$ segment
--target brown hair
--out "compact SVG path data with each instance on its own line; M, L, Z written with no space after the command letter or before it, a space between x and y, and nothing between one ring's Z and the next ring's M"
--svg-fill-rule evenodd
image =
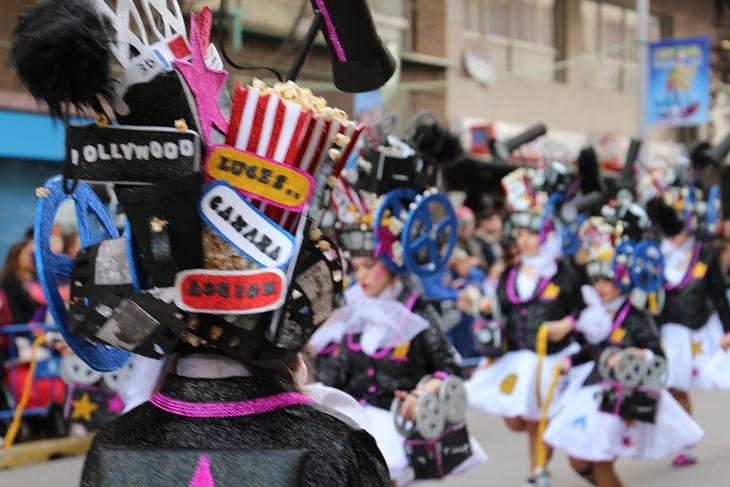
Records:
M24 239L12 245L8 252L4 266L0 275L0 282L4 281L9 275L17 276L19 268L19 258L22 251L32 241L28 239Z

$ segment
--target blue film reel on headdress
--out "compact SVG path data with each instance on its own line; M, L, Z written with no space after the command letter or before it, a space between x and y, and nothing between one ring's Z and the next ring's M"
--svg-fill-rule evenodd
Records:
M50 245L50 240L55 216L60 205L68 199L74 200L78 224L78 231L82 247L88 247L94 244L89 223L89 212L96 217L108 238L115 238L119 236L111 218L105 207L88 185L79 182L73 194L66 194L63 187L65 180L61 175L51 178L44 186L48 196L39 198L36 211L35 228L35 251L39 280L43 288L48 305L54 320L65 340L76 354L93 369L103 372L117 370L125 366L131 357L131 353L120 349L92 343L84 338L70 334L68 330L68 311L58 289L57 276L71 277L74 261L71 257L52 253Z
M618 287L624 292L629 292L632 288L631 268L633 255L635 251L635 245L633 241L629 240L620 243L616 248L614 252L614 256L612 266L614 271L615 281Z
M544 242L547 237L545 233L546 223L549 219L557 218L558 205L563 202L564 198L563 194L559 193L554 193L549 196L548 200L543 208L540 216L539 231L541 242Z
M390 215L400 219L403 212L408 212L410 204L415 202L417 193L413 188L397 188L387 193L383 201L376 211L374 218L373 225L374 240L375 248L378 248L378 231L381 227L381 223L384 217L386 210L388 210ZM398 266L388 255L384 254L379 257L392 272L401 273L405 271L405 266Z
M458 224L455 212L447 196L435 190L427 190L421 199L412 204L401 235L404 262L407 269L420 277L430 276L442 270L446 264L456 244L458 229ZM426 249L429 257L428 262L419 264L417 258L419 253ZM448 231L448 238L445 251L441 254L440 241L442 236ZM438 222L434 221L434 214L441 214L445 215ZM441 206L441 211L437 210Z
M655 241L648 239L644 239L635 245L630 270L632 284L642 290L650 293L656 291L661 285L663 281L663 257L659 246Z
M562 240L562 250L564 255L571 256L575 254L582 244L581 239L578 234L578 230L587 217L583 214L579 214L575 222L571 224L561 224L560 229Z
M719 185L716 184L712 186L708 195L707 204L706 227L708 234L713 235L715 232L721 216L722 206L721 192Z
M696 209L697 201L696 196L695 189L694 185L690 184L687 186L688 192L687 197L684 203L684 207L683 212L685 220L685 226L687 230L691 233L697 230L694 224L693 213Z

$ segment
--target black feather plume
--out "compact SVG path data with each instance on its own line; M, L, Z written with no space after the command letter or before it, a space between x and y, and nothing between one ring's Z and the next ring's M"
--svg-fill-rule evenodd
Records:
M98 106L97 93L111 100L114 91L110 72L112 33L111 22L97 10L91 0L47 0L19 17L17 25L13 33L13 44L10 55L10 62L15 68L25 86L35 98L48 103L50 115L68 121L68 107L73 106L79 109L91 106Z
M660 227L662 231L666 236L671 237L680 233L685 229L685 224L680 218L677 212L667 204L661 196L657 196L648 201L646 208L647 213L652 221Z
M432 158L440 162L450 162L459 158L463 153L463 149L459 138L448 130L434 123L430 124L422 124L416 127L412 142L416 150L423 156Z
M600 172L600 167L597 155L595 151L591 146L581 151L577 160L577 166L581 181L581 193L586 194L596 191L601 192L605 192L605 187Z

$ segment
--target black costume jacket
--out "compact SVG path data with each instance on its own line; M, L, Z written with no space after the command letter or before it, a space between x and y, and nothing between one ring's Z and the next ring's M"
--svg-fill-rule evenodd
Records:
M298 404L263 413L237 417L191 418L167 412L148 402L138 407L104 427L96 436L86 460L80 487L135 486L160 486L158 471L180 472L180 485L191 485L190 480L201 454L208 456L215 484L219 486L262 486L266 485L390 487L389 471L373 437L345 416L331 409L312 403ZM170 374L159 392L166 397L188 403L226 403L252 400L295 391L293 386L279 377L272 375L218 379L191 379ZM157 460L162 454L167 465L161 465Z
M396 390L410 391L414 389L423 376L437 372L443 372L453 375L460 375L460 368L455 361L454 350L447 338L440 323L440 317L433 307L420 297L411 311L429 321L429 327L420 333L408 344L395 347L382 358L377 359L367 355L359 349L360 334L344 335L337 362L338 373L333 376L333 381L327 385L341 389L358 400L383 409L390 409ZM412 292L406 288L399 297L399 301L406 302Z
M719 259L714 249L707 243L698 243L699 249L696 261L689 265L686 277L678 286L674 287L665 282L666 297L663 309L657 318L658 324L675 323L696 330L704 326L713 312L717 311L725 332L730 332L730 308L725 292L725 280L721 270Z
M563 261L558 261L558 268L553 278L541 280L532 297L524 301L519 298L516 286L517 274L519 270L519 264L506 269L501 275L497 295L503 322L505 339L507 351L530 350L535 352L537 333L541 325L547 322L560 320L569 316L576 320L585 306L582 299L579 276L569 264ZM548 354L557 353L574 341L573 334L568 333L560 342L548 342Z
M665 356L661 347L659 331L653 319L650 315L627 302L619 310L614 319L614 328L608 338L595 345L586 343L581 350L570 357L573 367L592 361L596 364L585 382L584 386L596 384L602 380L598 368L600 357L604 350L610 347L626 348L631 347L651 350L655 355ZM623 320L620 319L625 306L629 307L628 312Z

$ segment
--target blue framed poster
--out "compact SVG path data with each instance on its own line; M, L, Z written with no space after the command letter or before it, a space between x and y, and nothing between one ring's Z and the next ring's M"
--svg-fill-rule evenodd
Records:
M710 40L708 36L681 39L667 39L649 44L649 77L647 99L647 124L658 126L693 126L709 124L710 96Z

